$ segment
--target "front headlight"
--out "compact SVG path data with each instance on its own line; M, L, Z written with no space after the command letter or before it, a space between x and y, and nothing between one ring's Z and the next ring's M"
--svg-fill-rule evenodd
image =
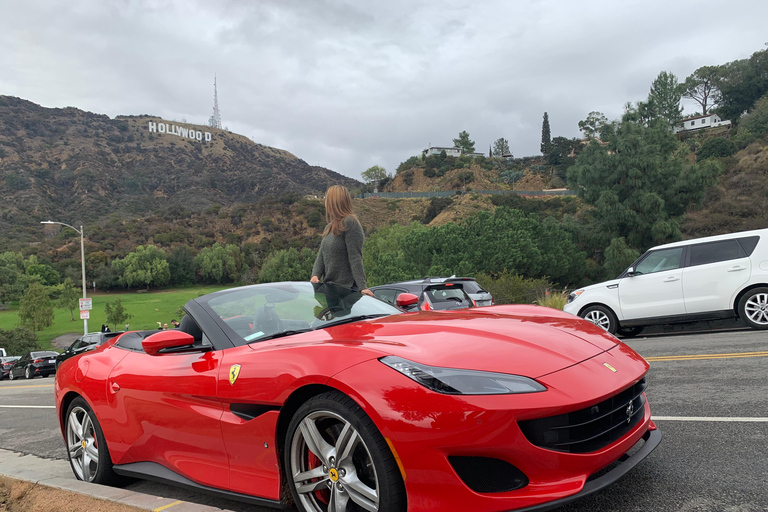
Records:
M567 299L567 303L571 303L572 302L585 291L584 289L580 289L570 293Z
M434 367L418 363L395 356L388 356L380 359L381 362L431 390L444 394L457 395L483 395L531 393L545 391L545 387L534 380L527 377L498 373L450 368Z

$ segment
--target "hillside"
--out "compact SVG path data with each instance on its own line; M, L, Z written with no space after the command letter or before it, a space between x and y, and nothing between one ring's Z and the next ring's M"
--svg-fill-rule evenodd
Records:
M551 166L546 166L544 158L528 157L506 161L495 159L461 157L456 159L447 157L444 164L439 164L432 156L423 161L414 156L407 162L413 166L405 170L401 170L383 187L382 192L422 192L445 191L496 190L509 191L514 189L531 191L559 187L564 184L560 181L553 184ZM519 173L514 180L504 179L510 171ZM442 168L436 168L437 164Z
M286 192L301 195L322 193L331 184L359 187L360 183L330 170L310 165L289 152L255 143L243 136L209 127L164 120L151 116L119 116L114 119L70 107L61 109L46 108L15 97L0 96L0 191L2 195L0 237L24 238L24 228L49 218L65 221L88 224L103 218L106 212L127 218L151 216L168 209L197 213L215 204L229 206L239 203L253 203L269 195L279 195Z
M764 215L768 207L768 142L764 139L750 145L732 156L723 159L727 169L716 185L710 189L701 205L688 212L681 228L685 238L692 238L746 230L758 229L768 227L768 216Z

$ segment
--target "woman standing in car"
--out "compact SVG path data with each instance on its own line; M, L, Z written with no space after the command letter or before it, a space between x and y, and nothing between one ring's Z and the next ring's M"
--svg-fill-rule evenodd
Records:
M350 193L344 186L333 185L327 190L325 202L327 224L325 228L319 252L313 267L311 281L313 283L325 282L359 291L364 294L373 296L372 292L367 288L362 258L362 253L364 238L363 228L353 211Z

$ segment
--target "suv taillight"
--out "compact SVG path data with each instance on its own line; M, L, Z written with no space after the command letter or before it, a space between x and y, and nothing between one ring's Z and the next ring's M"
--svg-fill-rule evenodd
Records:
M426 311L430 311L431 309L430 305L428 301L426 301L422 304L421 309L421 310Z
M44 359L36 359L32 362L35 363L41 363L45 361Z

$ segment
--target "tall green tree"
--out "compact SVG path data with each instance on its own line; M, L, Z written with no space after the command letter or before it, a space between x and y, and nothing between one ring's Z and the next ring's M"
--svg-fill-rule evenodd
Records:
M378 165L374 165L361 173L363 180L367 183L377 183L386 178L387 178L387 173L386 169Z
M659 118L664 120L670 128L679 125L682 119L682 108L680 104L681 98L681 91L677 78L672 72L662 71L653 82L651 88L648 98L648 104L650 111L651 118Z
M475 151L475 145L474 141L470 140L470 136L467 131L463 131L459 133L458 138L452 140L455 147L460 148L463 154L474 153Z
M592 142L580 152L575 165L568 170L568 180L585 202L596 207L592 212L594 228L603 238L602 247L606 247L613 238L624 237L629 247L640 249L681 238L679 222L688 207L699 202L722 170L718 162L707 160L692 166L685 162L676 138L662 123L643 124L636 111L629 111L624 116L607 146Z
M763 50L754 53L750 58L732 62L720 67L719 81L720 95L720 104L718 111L722 118L729 119L738 123L741 116L753 107L759 98L768 93L768 50Z
M259 281L263 283L269 282L292 281L307 281L311 277L312 269L316 256L315 252L307 248L302 249L300 252L294 248L288 248L290 249L277 251L269 255L264 261L259 273Z
M116 271L120 274L119 281L121 285L129 287L144 286L148 289L150 285L155 286L164 286L170 281L170 272L165 251L153 245L147 246L139 246L132 252L122 259L114 260L112 264Z
M541 143L540 148L541 152L544 156L548 155L551 148L552 141L551 138L551 133L549 119L548 114L546 111L543 116L542 128L541 135Z
M679 85L682 97L688 98L697 102L702 107L702 115L707 115L712 108L716 108L721 96L719 86L721 79L721 70L719 66L704 66L694 71L686 80Z
M195 279L195 271L193 265L195 254L193 250L188 245L181 245L174 247L167 259L169 265L170 279L170 283L174 285L185 285L194 283Z
M493 157L493 154L491 145L489 145L489 150L488 157L491 158Z
M220 284L227 282L232 282L236 280L242 267L242 257L239 247L232 244L222 245L217 242L212 247L204 248L200 252L194 259L194 266L205 281Z
M132 315L127 312L122 304L122 300L117 298L115 302L107 302L105 305L105 312L107 323L113 325L113 330L118 331L118 325L122 326L128 320L133 317Z
M593 111L588 114L586 119L578 122L579 129L583 134L585 138L590 139L600 136L601 131L604 126L608 124L608 120L602 112Z
M43 285L35 281L29 286L19 302L19 315L22 326L30 328L34 333L52 325L54 320L54 312L48 289Z
M493 142L493 150L492 154L496 157L501 157L506 154L511 154L511 152L508 140L504 138L500 138Z
M74 286L74 284L71 278L66 278L61 287L57 304L58 307L69 310L71 317L71 321L75 321L74 310L78 308L79 304L78 303L79 295L78 291Z

